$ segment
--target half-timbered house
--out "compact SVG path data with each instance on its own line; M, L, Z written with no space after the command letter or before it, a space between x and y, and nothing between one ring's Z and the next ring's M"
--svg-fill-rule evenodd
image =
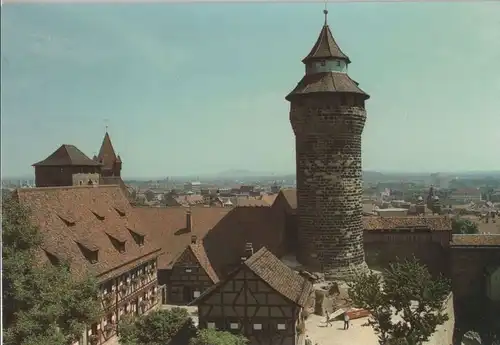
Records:
M97 345L108 344L116 340L116 326L120 318L126 314L138 315L147 312L159 305L162 287L158 287L157 272L157 263L161 250L155 243L133 210L119 186L112 185L90 186L70 186L18 189L13 196L24 206L30 209L31 220L39 229L43 240L40 261L55 264L66 261L70 263L71 274L76 278L89 274L94 274L99 283L102 302L102 318L89 326L82 336L74 345Z
M198 241L196 235L192 235L191 243L181 254L174 264L173 264L168 292L168 299L170 303L179 304L188 303L197 298L207 289L218 282L219 279L215 271L212 267L208 258L203 244Z
M297 327L300 321L300 315L308 300L313 290L312 284L284 264L264 247L249 257L246 255L242 256L242 264L225 278L211 288L207 290L191 304L199 306L199 328L213 328L242 334L248 338L251 344L282 345L296 345L299 337ZM248 244L247 249L251 248Z

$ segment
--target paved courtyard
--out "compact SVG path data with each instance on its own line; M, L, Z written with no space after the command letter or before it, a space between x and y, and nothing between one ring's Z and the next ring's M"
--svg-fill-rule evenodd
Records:
M368 318L364 318L351 320L349 330L343 330L343 321L336 321L332 322L332 326L326 326L324 317L311 314L306 321L306 332L313 344L324 345L378 345L378 339L371 326L364 326L367 322ZM451 345L454 323L453 304L453 300L449 299L447 303L447 310L450 320L438 328L429 341L424 345ZM395 315L394 319L398 319Z

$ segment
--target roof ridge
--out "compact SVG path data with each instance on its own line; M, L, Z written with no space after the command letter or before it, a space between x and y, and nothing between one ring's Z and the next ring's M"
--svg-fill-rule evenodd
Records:
M119 185L107 184L105 185L84 185L62 186L41 187L27 188L19 188L15 189L21 192L42 191L58 190L62 190L66 189L70 190L75 189L82 189L89 188L87 189L104 188L113 188L120 187Z

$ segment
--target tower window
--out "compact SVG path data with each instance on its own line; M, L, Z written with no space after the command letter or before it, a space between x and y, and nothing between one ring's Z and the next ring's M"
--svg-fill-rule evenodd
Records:
M339 61L338 59L336 63L339 68L341 65L340 59Z
M325 60L321 60L320 64L321 66L325 66L326 65L326 61Z

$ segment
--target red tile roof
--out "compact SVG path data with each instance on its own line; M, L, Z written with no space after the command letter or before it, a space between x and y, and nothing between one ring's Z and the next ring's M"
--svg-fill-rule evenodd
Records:
M169 269L173 265L174 261L186 248L191 242L191 236L195 235L198 239L202 239L210 229L217 225L220 220L230 211L229 209L205 207L191 207L191 216L192 232L186 230L186 213L189 208L183 207L134 207L134 212L148 227L151 231L156 243L162 247L164 253L160 256L158 266L161 269Z
M292 269L287 266L268 250L264 246L247 260L243 264L257 275L273 289L299 306L304 307L313 289L312 285L308 280L294 272Z
M19 202L30 209L33 223L38 226L43 235L43 249L62 260L71 260L71 271L77 276L87 272L92 272L101 280L105 280L129 270L133 267L160 254L160 248L153 240L147 229L132 210L130 205L118 186L83 186L18 189L16 193ZM93 264L86 259L79 247L78 243L90 250L98 250L98 262ZM109 236L125 242L125 252L121 253L114 247ZM145 235L144 245L138 245L132 236L133 232Z
M237 201L236 206L241 207L270 207L271 205L267 202L265 200L253 198L237 198Z
M363 218L363 226L365 230L390 230L400 228L427 228L433 231L451 231L451 219L446 216L399 216L389 217L367 216Z
M88 157L74 145L63 144L55 151L45 159L34 164L35 167L40 166L100 166L101 164L93 160Z
M256 250L265 246L280 255L284 241L283 227L276 215L270 207L240 207L230 208L208 207L191 207L191 220L192 228L190 233L186 228L186 207L149 208L145 207L138 207L133 209L148 226L152 231L156 243L162 246L164 253L159 260L159 269L169 269L177 258L191 242L191 236L195 235L203 245L207 255L216 273L220 277L226 273L225 268L231 264L238 263L244 250L246 242L251 242ZM224 247L221 251L221 243Z
M208 289L197 299L190 304L196 305L204 301L222 286L233 278L239 272L246 267L279 294L291 301L293 303L302 307L306 306L307 300L313 290L313 285L306 279L296 273L282 262L266 248L264 246L247 260L230 273L226 278Z
M296 189L289 188L287 189L283 189L279 192L282 193L289 205L292 209L296 209L297 207L297 196Z
M270 205L272 205L276 199L278 195L279 194L266 194L261 197L262 200L266 202Z
M254 250L258 250L265 246L274 253L279 256L283 255L283 247L285 240L284 227L278 214L271 207L235 207L209 231L203 240L208 256L213 266L221 277L228 273L226 269L228 265L235 264L239 264L242 255L245 251L246 243L252 243ZM221 251L221 244L225 245Z
M215 271L212 266L210 261L207 255L204 247L202 243L193 243L189 245L189 248L198 261L200 265L204 270L213 283L218 283L219 279Z
M500 234L460 234L452 235L452 239L451 246L483 246L487 247L489 246L496 247L500 247Z

